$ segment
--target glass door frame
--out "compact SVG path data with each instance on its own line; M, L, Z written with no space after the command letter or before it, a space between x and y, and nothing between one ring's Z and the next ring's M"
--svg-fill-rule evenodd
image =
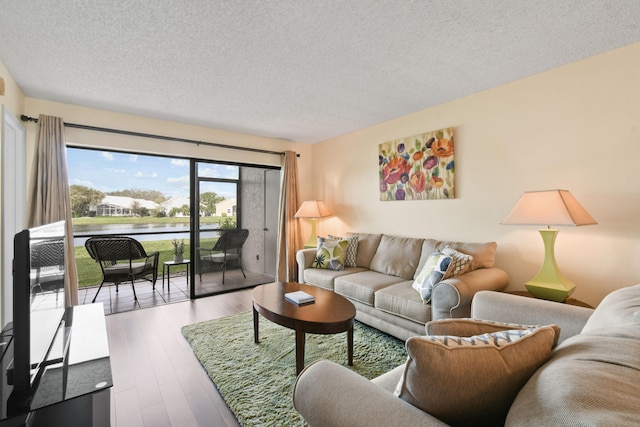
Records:
M191 243L190 250L191 268L189 273L191 284L189 291L189 298L193 299L215 295L215 292L196 294L196 278L199 267L198 250L200 243L200 235L202 230L200 228L200 184L203 182L209 182L228 183L236 185L236 228L240 228L242 219L242 204L240 199L242 180L242 164L200 159L191 159L190 162L190 239ZM238 166L238 179L206 177L200 177L198 171L198 164L225 165ZM204 231L220 231L221 227L214 229L207 229Z

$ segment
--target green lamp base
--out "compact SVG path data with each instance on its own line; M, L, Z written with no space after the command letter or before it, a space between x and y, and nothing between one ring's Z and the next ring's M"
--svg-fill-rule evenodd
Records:
M545 256L543 264L535 277L525 284L528 291L535 297L560 302L565 302L568 297L572 294L576 286L561 273L558 268L555 260L554 251L554 244L558 230L548 229L539 230L542 237L545 248Z
M317 242L316 225L317 219L313 218L309 219L309 220L311 224L311 233L308 240L307 241L304 245L304 248L316 248L317 246Z

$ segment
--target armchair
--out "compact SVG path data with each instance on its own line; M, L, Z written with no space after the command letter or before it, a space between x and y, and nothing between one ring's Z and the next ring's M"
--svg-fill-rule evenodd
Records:
M158 252L147 254L140 242L130 237L118 236L105 236L103 237L91 237L86 241L85 246L90 256L99 263L103 274L103 279L92 302L95 301L104 283L111 282L116 285L116 292L118 292L118 284L130 280L135 300L137 300L134 283L135 280L144 279L152 282L154 290L157 277L157 269L159 256Z
M234 229L224 231L216 243L212 248L207 248L199 247L199 263L198 270L200 278L202 281L203 264L207 263L214 264L220 264L223 271L222 284L224 284L226 268L229 262L235 261L240 269L244 277L246 277L241 264L241 258L242 248L249 235L249 230L245 229Z

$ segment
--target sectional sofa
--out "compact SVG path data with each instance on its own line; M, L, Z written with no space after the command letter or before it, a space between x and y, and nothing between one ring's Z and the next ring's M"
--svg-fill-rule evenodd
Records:
M472 319L453 319L431 322L425 331L427 335L410 339L406 344L410 355L406 363L371 381L336 363L324 360L309 365L299 376L294 391L294 406L311 426L360 426L365 427L399 425L426 426L465 425L548 426L640 426L640 285L618 289L605 297L595 310L554 302L495 292L479 292L473 300ZM449 336L449 345L443 344L441 335L445 326L457 323L485 328L492 323L473 319L490 319L494 322L507 322L507 328L529 328L530 332L498 346L491 340L482 345L461 347ZM470 336L457 330L450 335ZM468 331L474 336L480 331Z
M354 260L351 264L347 263L342 270L333 270L326 268L318 268L314 261L318 249L304 249L297 252L296 259L298 266L298 281L333 291L347 298L355 305L357 312L356 319L364 323L404 340L412 336L423 335L425 323L437 319L469 316L472 298L478 291L485 290L501 291L508 286L508 277L504 271L494 266L497 243L470 243L439 241L434 239L404 237L382 234L350 233L342 238L349 240L351 254ZM464 273L438 282L433 287L431 299L428 304L412 286L433 252L450 248L471 258L471 262Z

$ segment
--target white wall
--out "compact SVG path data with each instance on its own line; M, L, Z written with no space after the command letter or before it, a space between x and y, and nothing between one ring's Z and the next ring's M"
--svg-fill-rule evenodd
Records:
M561 229L556 242L556 258L561 271L578 285L573 297L595 305L611 290L640 282L640 173L640 42L608 53L458 100L313 145L312 196L324 200L336 217L318 222L319 234L340 233L347 231L374 232L449 240L498 242L497 265L509 273L511 290L524 289L523 283L535 275L542 261L544 248L536 226L505 226L500 223L525 190L569 189L599 223L595 226ZM456 200L381 202L378 191L378 143L451 126L455 127Z
M9 73L4 64L0 60L0 77L3 78L5 85L5 94L0 96L0 103L12 114L17 118L20 116L24 101L24 96L14 79ZM5 208L2 204L2 198L0 194L0 211L4 216ZM0 284L0 289L6 286L12 286L12 283L4 283ZM2 114L0 114L0 129L2 128L3 122ZM2 132L0 132L0 149L3 143L2 138ZM4 274L0 266L0 277L4 277ZM0 318L2 315L2 304L0 304ZM3 257L1 246L0 248L0 257ZM2 176L1 165L0 167L0 177ZM2 187L0 184L0 190Z

